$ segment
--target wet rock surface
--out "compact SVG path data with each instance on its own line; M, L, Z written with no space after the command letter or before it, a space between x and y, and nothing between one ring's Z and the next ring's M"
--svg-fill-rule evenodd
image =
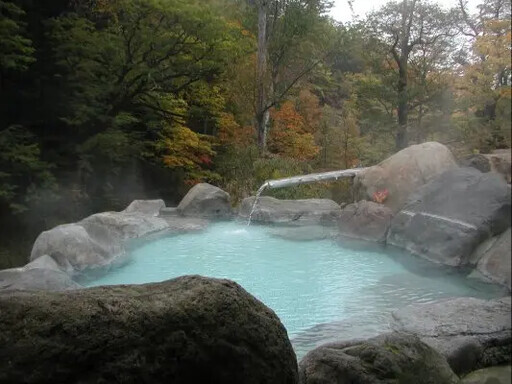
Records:
M208 220L199 218L185 217L165 216L161 216L167 223L167 231L179 233L199 231L204 230L208 226L209 222Z
M478 247L472 258L477 263L476 268L470 276L471 277L498 284L505 287L511 292L511 265L512 261L511 252L511 240L512 234L510 228L500 235L489 239Z
M343 208L338 223L340 234L344 236L368 241L385 242L387 231L390 225L393 214L392 210L384 205L369 201L363 200L356 203L350 204Z
M458 374L468 373L479 368L510 363L512 357L511 298L507 297L488 301L474 298L458 298L442 300L427 304L417 304L408 306L392 313L393 319L391 325L394 330L414 334L445 356L453 370Z
M468 264L472 253L482 241L504 231L510 226L511 214L511 194L509 186L497 175L490 173L483 173L473 168L459 168L444 173L422 187L411 196L407 204L393 219L387 237L387 243L404 249L435 262L452 266L463 266Z
M430 384L455 384L459 382L458 378L451 369L445 359L437 352L415 336L398 333L388 333L371 339L332 343L321 346L308 353L301 361L299 365L299 376L301 384L343 384L347 383L360 384L403 384L407 383Z
M335 228L326 226L314 225L316 226L305 225L307 226L280 227L274 228L268 233L272 236L288 240L297 241L310 241L317 240L330 239L335 238L338 234Z
M297 362L285 329L275 314L233 281L192 276L186 276L155 284L100 287L63 293L49 292L0 292L0 383L97 383L101 382L146 383L297 383Z

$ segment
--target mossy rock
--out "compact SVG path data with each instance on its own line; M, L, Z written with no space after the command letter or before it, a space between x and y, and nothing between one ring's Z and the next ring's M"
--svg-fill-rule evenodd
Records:
M461 384L510 384L512 381L512 370L510 365L503 366L491 367L482 369L472 372L466 376L462 379Z
M302 359L299 365L300 384L410 384L454 384L459 383L459 379L451 369L444 357L415 336L395 332L362 341L352 341L328 344L321 346L310 352Z
M284 327L274 312L268 308L232 281L192 276L186 276L160 283L150 284L100 287L64 292L13 291L0 293L0 383L233 383L296 383L298 379L296 358Z

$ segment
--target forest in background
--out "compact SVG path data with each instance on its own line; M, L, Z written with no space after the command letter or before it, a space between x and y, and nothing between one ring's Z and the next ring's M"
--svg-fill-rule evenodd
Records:
M264 180L313 172L373 165L407 145L436 140L449 146L457 157L511 146L511 49L510 0L482 0L475 15L468 10L464 0L452 9L443 9L433 2L421 0L392 1L362 20L340 25L328 16L329 0L0 0L0 241L0 269L25 264L36 235L58 224L76 221L94 212L122 209L136 198L163 198L169 206L176 205L192 184L207 181L228 191L235 202L253 193ZM352 198L345 182L293 188L275 192L281 198L327 197L343 203Z

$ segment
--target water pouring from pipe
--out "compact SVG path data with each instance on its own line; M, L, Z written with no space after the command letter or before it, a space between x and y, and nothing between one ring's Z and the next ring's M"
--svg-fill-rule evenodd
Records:
M247 225L250 225L254 213L260 196L265 189L274 189L310 183L333 180L338 180L339 178L354 177L360 172L367 168L354 168L344 170L316 173L291 177L265 181L260 187L255 195L255 199L250 212Z

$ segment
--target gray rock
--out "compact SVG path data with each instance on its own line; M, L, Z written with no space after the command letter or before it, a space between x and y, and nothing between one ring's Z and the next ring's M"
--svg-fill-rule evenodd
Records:
M507 183L511 183L511 149L506 149L504 150L496 150L489 154L474 154L467 157L461 161L461 166L473 167L483 172L493 172L499 174Z
M305 241L320 240L334 238L338 235L337 231L331 227L316 225L314 226L308 225L304 226L282 227L274 228L268 232L272 236L280 238L287 240L298 241Z
M448 147L436 142L428 142L417 145L413 145L398 152L377 165L368 168L357 175L354 180L354 191L356 200L373 200L373 193L387 189L389 195L383 203L394 212L399 211L405 204L410 195L423 185L442 173L450 169L457 168L458 166Z
M62 271L62 270L53 258L48 255L42 255L31 262L25 265L23 268L27 270L36 268L53 270L56 271Z
M234 282L197 276L185 276L164 282L152 284L99 287L62 293L48 292L1 292L0 298L0 383L175 383L272 383L295 384L298 379L296 358L284 327L272 311Z
M33 246L30 259L32 261L44 255L48 255L54 259L62 269L71 273L74 271L80 271L92 266L102 266L108 264L110 260L114 255L110 252L112 248L107 248L97 243L89 234L84 227L78 224L65 224L41 233L36 240ZM118 254L122 252L121 244L117 244L118 250Z
M167 221L153 215L156 211L156 202L150 202L146 205L141 201L136 201L129 206L131 213L121 212L105 212L92 215L77 223L61 225L40 234L33 245L30 260L35 260L43 255L48 255L56 261L61 268L69 273L81 272L89 268L96 268L106 266L125 255L125 249L124 244L126 240L135 239L166 230L170 227ZM144 213L136 213L137 209ZM152 212L149 207L154 207Z
M384 205L369 201L363 200L356 203L350 204L342 209L339 224L340 234L344 236L363 240L381 242L385 241L387 231L390 225L393 214L392 210Z
M340 206L334 201L327 199L282 200L267 196L261 196L258 200L252 218L252 222L267 223L306 224L335 224L339 217L341 212ZM247 219L252 209L255 197L244 198L241 204L239 214L243 218Z
M469 264L471 254L481 242L490 237L501 233L510 226L511 214L511 190L502 179L493 173L483 173L473 168L460 168L447 171L419 189L409 200L407 204L393 219L387 237L387 243L407 250L431 261L452 266L463 266Z
M472 372L466 376L462 379L461 384L511 384L512 370L510 364L505 366L499 366L495 367L485 368Z
M404 384L408 383L429 384L455 384L459 382L458 378L450 368L445 359L437 352L414 336L397 333L390 333L362 341L351 341L326 344L315 349L307 354L301 361L299 365L299 379L301 384L380 384Z
M185 197L182 199L177 208L178 212L184 216L201 217L222 219L229 218L233 215L229 194L221 189L207 183L200 183L191 188Z
M511 236L512 236L510 228L500 235L491 238L480 245L471 257L472 261L477 261L476 270L468 277L471 277L498 284L507 288L511 292Z
M198 218L189 217L161 216L167 222L168 226L167 232L168 231L181 233L184 232L191 232L204 230L209 224L209 221L204 219Z
M482 154L472 154L468 156L467 156L460 161L460 166L465 167L472 167L477 169L483 173L489 172L491 171L491 167L490 162L488 158Z
M135 200L122 212L128 213L145 214L143 215L158 216L161 209L165 208L165 204L163 200L159 199L154 200Z
M159 216L162 217L175 217L179 216L179 211L178 213L177 207L165 207L160 210Z
M167 221L161 218L142 214L132 214L113 212L104 212L92 215L82 220L79 224L83 226L95 241L106 246L115 240L119 241L138 238L161 231L165 230L169 227Z
M32 267L30 268L22 267L24 268L18 268L3 270L0 271L0 291L11 290L27 290L50 291L60 291L81 288L81 286L72 280L70 276L66 273L58 270Z
M511 324L511 297L492 300L482 300L474 298L462 298L446 299L427 304L416 304L407 306L392 313L393 320L391 325L394 330L415 334L446 357L453 370L458 374L463 374L484 367L510 363L512 335Z

